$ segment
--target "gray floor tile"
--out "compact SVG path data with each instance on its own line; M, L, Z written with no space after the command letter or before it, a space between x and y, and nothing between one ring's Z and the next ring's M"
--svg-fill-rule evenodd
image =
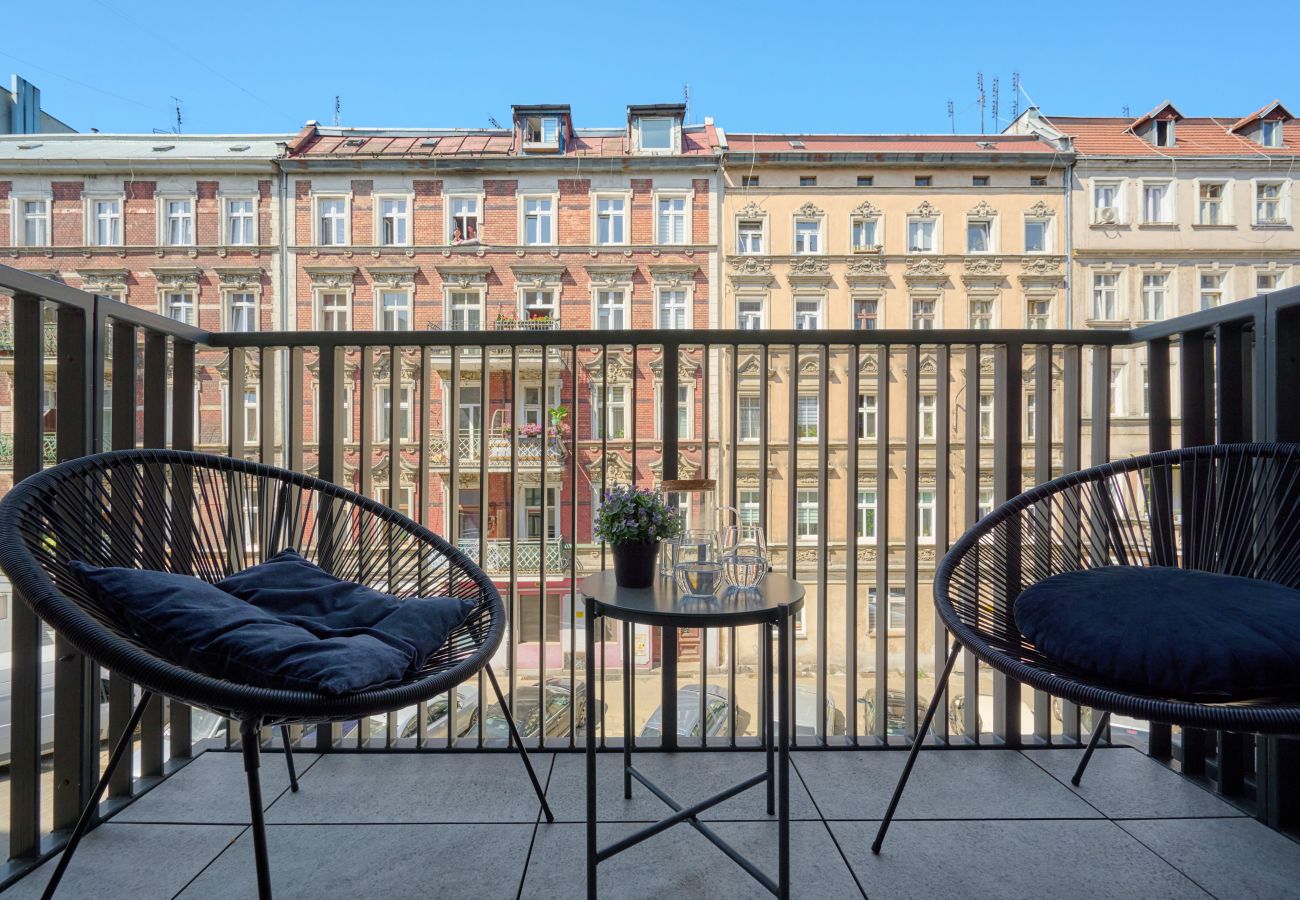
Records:
M423 898L439 897L487 900L516 897L533 831L533 825L477 825L273 825L268 827L268 847L275 900L330 897ZM244 900L257 895L251 833L246 833L179 896L185 900Z
M1100 818L1100 814L1020 754L998 750L935 750L920 753L898 810L898 818L937 819L1028 818ZM823 816L828 819L865 819L882 817L907 755L901 751L812 751L794 754L795 763Z
M1117 823L1124 829L1214 895L1235 900L1300 898L1300 845L1251 818L1220 819L1139 820Z
M1071 749L1025 750L1026 757L1055 776L1071 790L1112 818L1222 817L1245 815L1235 807L1132 747L1096 750L1078 789L1068 783L1084 751Z
M241 752L207 751L124 810L114 820L122 822L170 822L247 824L250 820L246 779ZM287 769L281 752L262 753L260 776L264 808L272 804L279 794L289 788ZM314 754L295 752L294 759L299 776L304 775L319 757Z
M726 900L770 897L766 890L704 837L686 825L678 825L600 864L598 874L601 900L625 900L663 897ZM531 900L582 896L586 888L585 865L585 826L577 824L540 825L538 829L521 897ZM819 822L791 822L791 896L832 900L863 898L824 825ZM713 830L773 878L777 871L776 841L777 827L775 822L717 822ZM600 827L599 839L602 846L637 829L633 823L612 823Z
M286 793L268 809L267 821L277 823L427 823L448 822L471 823L534 823L541 809L519 755L511 753L422 753L362 754L326 754L302 779L299 793ZM543 786L551 766L551 754L530 755Z
M1132 898L1139 900L1206 897L1201 889L1110 821L1009 821L993 822L895 821L879 857L869 851L878 822L834 822L830 826L868 896L894 899L943 897L1030 898L1041 900Z
M172 897L218 855L241 831L240 826L121 824L113 821L96 828L85 837L77 850L56 894L59 898L94 898L98 900L148 900ZM23 900L40 897L56 864L51 860L3 893L7 900Z
M642 753L633 755L633 765L683 806L691 805L765 770L765 756L759 752L720 752ZM622 758L620 754L607 753L597 756L598 821L654 821L670 814L671 809L639 783L634 780L631 800L624 800L622 788ZM548 796L558 820L573 822L586 821L585 761L582 754L557 754ZM757 820L766 818L766 787L760 784L705 812L701 817L707 820ZM798 778L792 773L791 794L791 819L816 819L816 810Z

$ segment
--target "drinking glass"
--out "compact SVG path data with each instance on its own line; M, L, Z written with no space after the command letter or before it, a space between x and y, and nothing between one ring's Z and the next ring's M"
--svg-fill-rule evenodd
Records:
M710 597L716 594L723 581L723 563L716 559L708 560L679 562L675 568L675 578L678 589L684 597Z
M723 576L727 583L736 589L743 591L757 589L767 574L767 559L756 555L740 553L729 553L722 557Z
M764 530L760 525L743 524L729 525L723 529L719 539L720 552L725 555L757 556L766 563L768 557Z

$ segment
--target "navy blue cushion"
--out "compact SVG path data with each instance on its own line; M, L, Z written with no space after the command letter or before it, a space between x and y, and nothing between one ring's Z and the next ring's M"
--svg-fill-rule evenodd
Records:
M445 643L450 632L462 623L473 609L476 601L450 597L434 597L401 599L369 587L334 577L292 549L285 549L260 565L253 566L216 583L217 587L269 613L323 637L365 634L409 650L416 666Z
M75 561L70 564L109 610L116 610L119 617L147 647L175 663L211 676L258 687L339 694L399 684L414 663L411 649L366 633L324 637L235 597L217 587L192 576L130 568L99 568Z
M1014 603L1014 620L1020 631L1045 655L1106 686L1175 699L1225 701L1300 695L1300 591L1260 580L1176 568L1111 566L1053 576L1025 590Z

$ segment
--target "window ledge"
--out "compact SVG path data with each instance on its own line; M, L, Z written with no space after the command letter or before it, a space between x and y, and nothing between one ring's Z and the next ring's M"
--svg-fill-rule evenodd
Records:
M1196 230L1236 230L1236 223L1226 222L1220 223L1192 223L1191 227Z
M1179 226L1177 222L1142 222L1137 226L1141 229L1168 230L1176 230Z
M1251 226L1255 230L1288 230L1292 227L1290 222L1283 221L1271 222L1255 223Z
M1103 328L1107 328L1128 327L1130 323L1128 319L1103 319L1089 318L1085 320L1086 327Z

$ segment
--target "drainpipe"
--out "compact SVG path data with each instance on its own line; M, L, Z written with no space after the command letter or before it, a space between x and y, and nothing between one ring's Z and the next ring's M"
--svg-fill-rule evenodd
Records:
M1065 169L1064 176L1064 182L1065 264L1065 320L1067 329L1075 327L1073 316L1073 230L1072 193L1073 172L1075 163L1072 159Z
M280 329L287 331L291 328L289 317L291 306L288 295L287 202L287 173L279 159L274 159L273 164L277 173L279 199L277 247L278 272L277 291L280 310ZM283 462L286 469L290 466L288 452L292 442L290 432L292 418L288 413L290 376L289 367L293 358L292 350L282 350L283 355L280 370L280 390L285 402L281 404Z

